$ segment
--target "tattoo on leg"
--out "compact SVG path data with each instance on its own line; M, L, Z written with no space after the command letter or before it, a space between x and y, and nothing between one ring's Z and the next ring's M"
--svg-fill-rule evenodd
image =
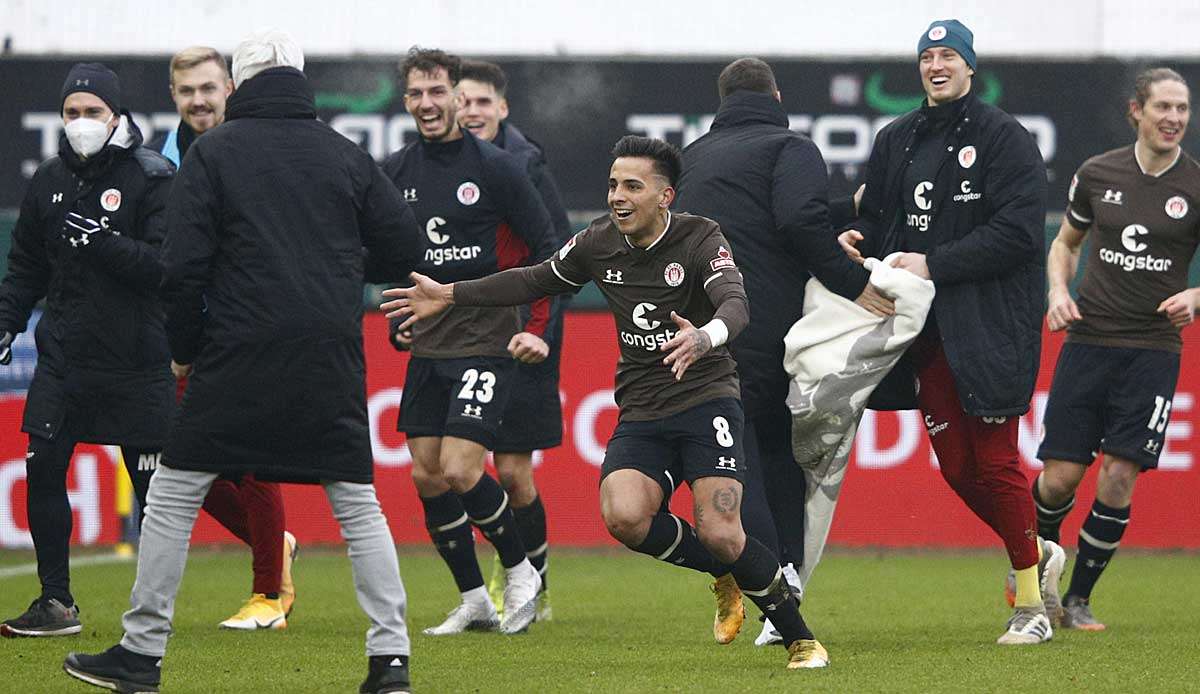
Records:
M715 509L721 513L731 513L737 508L739 499L738 492L736 487L731 486L725 489L720 489L714 492L712 502Z
M694 512L695 528L698 532L702 526L703 522L703 507L700 505L696 505Z

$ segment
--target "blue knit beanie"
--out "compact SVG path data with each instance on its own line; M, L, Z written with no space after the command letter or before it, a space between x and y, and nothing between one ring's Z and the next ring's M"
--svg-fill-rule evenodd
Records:
M942 46L955 50L964 60L972 70L976 69L976 56L973 46L973 33L964 25L955 19L933 21L919 39L917 50L919 57L927 48Z

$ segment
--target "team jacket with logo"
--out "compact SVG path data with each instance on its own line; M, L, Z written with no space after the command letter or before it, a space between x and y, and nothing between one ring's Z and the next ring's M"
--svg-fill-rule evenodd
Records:
M706 218L684 214L670 215L665 233L647 249L633 248L608 216L596 219L550 259L536 266L515 269L484 279L454 284L455 303L462 306L522 304L540 296L576 292L589 281L597 283L615 318L621 356L617 367L615 395L622 421L658 420L716 398L740 398L736 364L725 345L710 351L689 367L681 381L676 381L659 348L676 334L678 328L669 316L673 310L699 328L717 316L727 324L730 341L747 325L749 312L742 279L719 225Z
M162 274L160 247L166 232L166 200L175 168L164 158L142 146L142 135L126 111L118 130L102 151L82 161L61 136L58 155L47 160L36 171L23 202L13 234L7 273L0 285L0 331L23 332L35 304L45 298L45 310L35 332L39 358L25 407L23 430L32 435L53 439L66 419L77 440L156 448L164 442L172 405L173 383L168 366L170 358L158 290ZM62 238L64 218L72 210L113 230L114 234L95 233L88 244L73 247Z
M427 237L426 253L418 271L444 283L484 277L497 271L549 258L554 247L551 219L518 158L464 131L461 139L446 143L418 141L389 156L383 170L401 191ZM473 356L507 356L507 345L514 333L524 330L540 336L545 330L548 313L547 301L536 304L527 323L522 328L517 309L453 307L436 318L418 323L414 328L412 355L429 358L451 358Z
M1188 269L1200 238L1200 165L1183 151L1172 166L1157 176L1144 174L1136 158L1133 144L1091 158L1080 167L1069 190L1068 223L1082 231L1093 229L1087 263L1079 290L1078 305L1083 319L1069 326L1068 341L1111 346L1180 351L1182 343L1179 331L1156 309L1163 300L1187 288Z

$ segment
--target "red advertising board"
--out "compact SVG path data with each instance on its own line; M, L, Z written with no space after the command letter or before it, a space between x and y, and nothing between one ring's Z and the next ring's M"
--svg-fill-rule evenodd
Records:
M939 476L920 417L915 412L867 413L861 427L829 540L835 544L862 546L988 547L998 544L987 528L963 506ZM561 545L590 546L612 544L598 515L598 478L606 441L617 421L611 386L617 353L612 317L602 313L574 312L567 317L561 389L564 406L564 445L539 455L535 475L547 508L551 542ZM1190 368L1189 351L1199 346L1188 344L1159 470L1139 479L1131 523L1123 546L1200 548L1200 522L1195 513L1195 499L1200 497L1200 439L1194 430L1195 394L1200 391L1200 375ZM381 315L371 314L365 320L369 407L377 469L376 486L398 543L428 543L410 473L411 462L401 435L394 431L407 356L393 351L385 339L386 325ZM104 545L118 540L119 526L114 500L116 450L88 444L77 448L68 485L75 514L75 542ZM24 457L25 437L19 430L23 396L0 397L0 548L30 546L25 514ZM339 534L319 487L286 485L287 526L305 543L340 542ZM1038 388L1031 413L1022 418L1020 439L1023 469L1031 479L1038 467L1035 455L1048 384L1062 340L1055 336L1047 338ZM1081 490L1077 510L1064 524L1064 537L1073 537L1093 496L1094 474L1090 474ZM232 542L236 541L203 513L193 536L196 542ZM682 512L690 502L682 491L673 504Z

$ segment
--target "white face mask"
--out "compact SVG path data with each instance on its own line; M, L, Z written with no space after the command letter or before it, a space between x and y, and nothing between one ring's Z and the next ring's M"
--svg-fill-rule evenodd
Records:
M88 118L78 118L67 123L64 128L69 143L74 151L82 157L87 158L99 152L108 140L110 136L108 125L115 116L115 114L106 121L102 122Z

